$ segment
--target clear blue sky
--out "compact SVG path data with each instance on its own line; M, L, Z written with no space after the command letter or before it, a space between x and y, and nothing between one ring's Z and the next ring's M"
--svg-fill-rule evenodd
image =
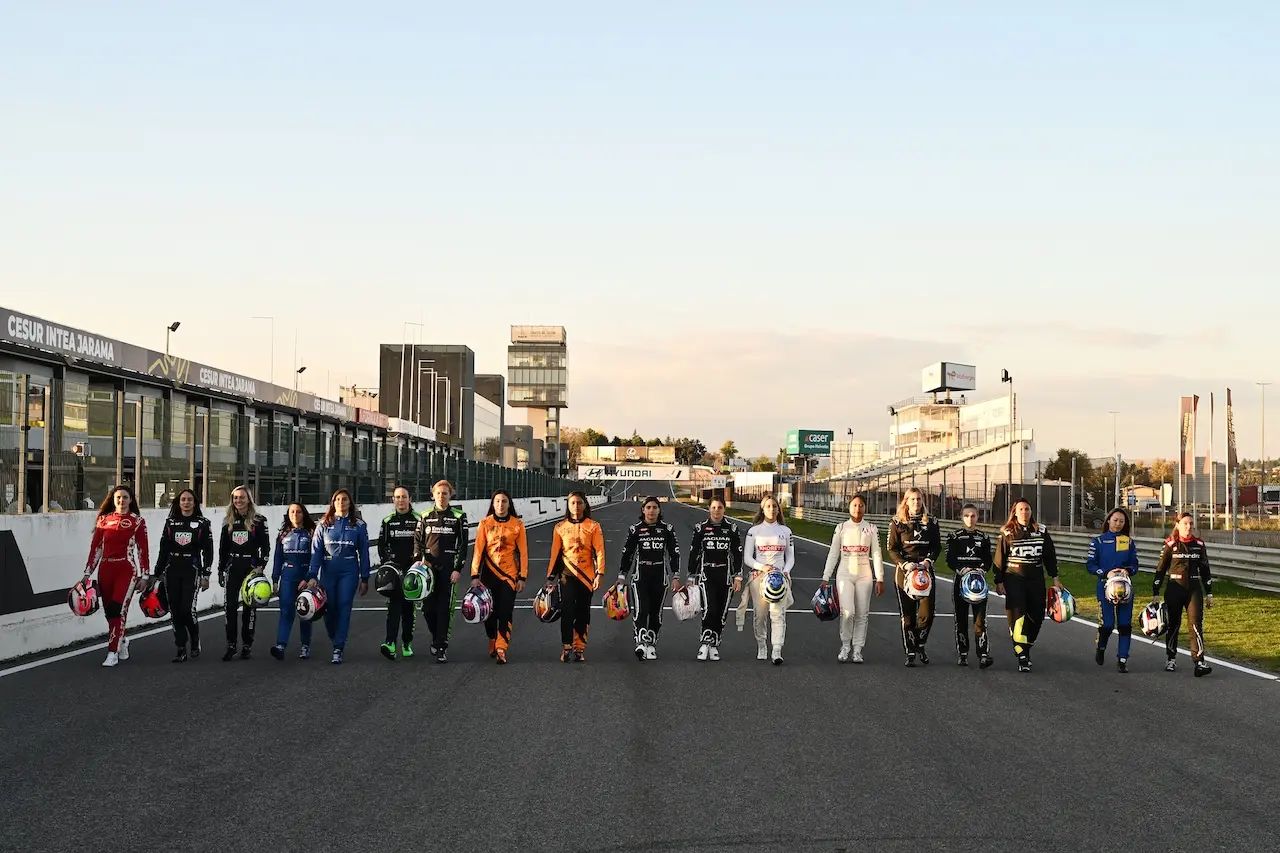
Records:
M1000 367L1018 376L1022 412L1042 452L1064 444L1109 453L1112 409L1120 409L1120 449L1133 457L1176 453L1176 395L1236 387L1242 452L1257 453L1257 381L1275 378L1275 331L1266 326L1280 263L1280 3L647 3L625 12L603 3L420 3L24 4L0 2L0 304L155 347L167 321L183 320L175 351L226 368L265 377L269 344L252 314L276 315L276 378L285 382L295 326L312 386L376 382L376 342L402 340L404 320L423 318L431 342L471 344L482 370L502 371L509 323L564 323L572 352L569 424L623 432L689 433L751 453L775 451L788 427L828 427L886 440L885 404L917 391L922 366L942 358L978 364L981 397L997 393ZM1280 450L1279 408L1268 445Z

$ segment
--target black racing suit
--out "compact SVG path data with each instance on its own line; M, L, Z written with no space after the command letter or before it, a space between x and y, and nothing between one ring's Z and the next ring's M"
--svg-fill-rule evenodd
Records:
M706 596L706 608L703 616L700 643L715 647L719 646L729 611L733 580L743 578L743 541L738 527L726 519L717 524L707 519L696 527L690 547L689 574L697 578Z
M414 539L420 515L411 509L404 513L394 512L383 518L378 538L377 551L380 564L391 563L403 574L414 564ZM388 597L386 627L386 644L393 644L399 632L404 647L412 644L415 616L415 602L405 599L402 589L393 589Z
M633 601L636 605L633 622L636 646L655 645L661 626L661 613L667 585L673 575L678 575L680 570L679 546L673 527L660 518L655 524L649 525L643 519L630 527L623 551L619 573L630 580ZM666 573L669 562L671 574Z
M1212 576L1204 542L1195 536L1185 541L1175 535L1166 540L1161 552L1153 585L1153 595L1158 597L1167 573L1169 581L1165 599L1168 614L1168 627L1166 637L1166 653L1169 660L1175 660L1184 608L1187 614L1191 654L1194 661L1201 662L1206 654L1203 633L1204 595L1212 595Z
M904 650L909 656L924 650L933 623L936 600L936 577L932 564L941 553L941 536L938 521L932 517L924 518L917 515L904 524L895 519L891 521L887 542L887 551L891 560L895 563L895 583L900 612ZM904 588L907 566L913 562L928 570L933 581L929 595L922 599L915 599L908 595Z
M183 516L179 515L167 518L161 536L155 574L163 578L170 609L176 645L181 649L187 648L188 637L192 650L199 649L199 626L195 615L201 580L207 580L212 572L214 549L210 521L202 515Z
M992 562L991 540L980 530L961 529L949 533L946 542L946 561L956 574L953 585L953 602L955 610L955 627L957 651L959 655L967 655L969 648L968 628L967 624L969 612L972 608L974 637L979 655L983 657L989 656L989 643L985 625L987 606L985 601L979 604L971 604L963 597L960 577L964 572L976 570L985 573L990 569Z
M1052 579L1058 576L1056 552L1052 539L1044 525L1024 526L1015 521L1012 525L1001 530L994 557L995 579L997 585L1003 584L1005 589L1007 618L1014 651L1021 664L1029 661L1031 649L1038 636L1046 612L1046 592L1045 573Z
M218 568L219 582L224 590L224 610L226 622L226 636L228 647L235 647L237 637L237 610L243 609L240 619L240 638L245 646L251 646L255 636L256 608L242 606L240 596L241 586L246 578L255 571L262 571L267 567L271 552L271 545L265 517L257 513L247 526L243 518L236 517L231 526L223 523L218 551Z
M456 587L450 576L454 572L463 573L469 544L468 522L462 507L452 505L442 510L436 507L421 515L414 534L413 558L430 567L434 575L432 592L424 601L422 607L424 618L432 635L432 646L439 652L448 648L456 604Z

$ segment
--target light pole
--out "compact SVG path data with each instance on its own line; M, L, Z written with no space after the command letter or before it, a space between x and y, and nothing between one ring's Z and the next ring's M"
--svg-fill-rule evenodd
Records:
M166 326L166 334L165 353L166 357L170 355L170 334L177 331L180 325L180 321L176 321Z
M259 320L264 320L269 321L271 330L270 335L271 356L269 361L270 367L270 382L274 384L274 316L254 316L250 319Z
M299 379L301 374L306 371L307 367L305 365L297 368L295 372L294 381L294 391L297 392L298 390Z
M406 371L406 350L408 346L408 327L413 326L422 329L424 324L405 321L403 325L402 334L402 353L400 393L400 404L398 407L398 413L401 418L405 418L404 410L405 384L407 374ZM415 344L414 356L416 359L416 342Z
M1108 412L1113 416L1113 453L1112 458L1114 462L1116 479L1113 506L1120 506L1120 479L1121 475L1118 451L1117 434L1117 421L1118 411L1112 411Z
M1001 383L1009 383L1009 432L1008 479L1006 493L1006 516L1011 512L1012 500L1013 460L1014 426L1014 395L1013 378L1007 370L1002 370Z
M1265 489L1266 483L1267 461L1265 450L1265 387L1273 383L1267 382L1256 382L1261 389L1261 476L1258 495L1259 517L1261 519L1265 510Z

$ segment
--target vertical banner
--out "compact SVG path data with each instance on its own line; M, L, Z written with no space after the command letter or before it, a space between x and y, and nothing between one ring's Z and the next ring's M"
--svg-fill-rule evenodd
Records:
M1199 397L1183 396L1180 399L1180 454L1179 458L1180 472L1185 475L1188 471L1194 470L1194 426L1195 410Z
M1226 419L1227 441L1227 467L1229 471L1237 469L1238 463L1231 389L1226 388Z
M1212 467L1213 451L1214 423L1215 412L1214 403L1214 396L1211 391L1210 400L1210 428L1208 453L1205 460L1203 471L1206 475L1212 475L1213 471Z

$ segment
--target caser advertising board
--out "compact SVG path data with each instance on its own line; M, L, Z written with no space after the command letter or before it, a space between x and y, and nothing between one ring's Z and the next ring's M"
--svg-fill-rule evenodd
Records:
M789 430L786 439L786 453L791 456L800 455L829 455L831 451L831 444L834 438L834 431L813 430Z

